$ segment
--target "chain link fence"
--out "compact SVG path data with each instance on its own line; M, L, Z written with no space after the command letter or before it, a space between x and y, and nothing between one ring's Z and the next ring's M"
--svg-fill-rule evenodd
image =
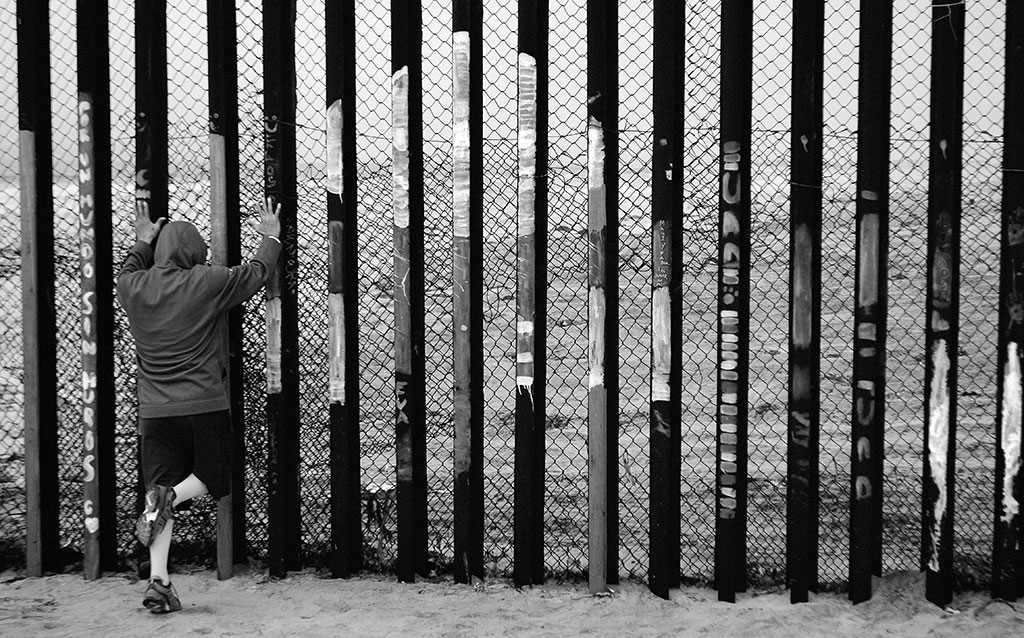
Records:
M545 554L549 577L578 578L585 573L587 544L586 0L551 3L550 22L548 407ZM785 581L791 2L754 6L749 573L754 586ZM955 569L961 588L989 583L993 486L1004 4L986 1L967 6ZM931 7L909 2L894 3L884 571L918 569L924 356L928 124ZM682 573L687 581L708 583L713 572L720 6L717 3L688 2L686 17L683 318ZM391 262L391 13L386 2L357 1L357 145L360 255L360 434L364 495L364 564L372 570L389 570L396 557L392 260ZM847 574L859 12L853 2L826 7L822 302L820 583L842 588ZM484 37L485 566L492 577L512 573L518 10L513 3L485 0ZM647 569L652 27L651 3L620 1L620 572L623 576L645 579ZM296 40L301 418L302 547L305 565L323 565L329 546L326 256L323 0L299 0ZM451 3L427 0L422 4L429 551L442 573L452 564ZM81 550L74 2L50 0L59 372L61 538L71 560ZM25 519L15 13L13 7L0 8L0 563L24 561ZM204 2L168 3L169 216L192 221L208 236L209 170L205 14ZM115 263L120 263L130 244L134 185L134 6L126 0L111 0L110 18ZM265 556L267 546L265 340L262 298L246 304L244 353L246 443L246 531L251 556ZM249 220L263 194L262 14L258 3L237 3L240 189L243 219ZM134 351L123 313L118 309L116 331L119 554L131 563L140 556L131 533L138 500L135 440ZM213 563L216 507L202 498L179 519L176 561ZM255 250L255 237L243 230L243 256Z

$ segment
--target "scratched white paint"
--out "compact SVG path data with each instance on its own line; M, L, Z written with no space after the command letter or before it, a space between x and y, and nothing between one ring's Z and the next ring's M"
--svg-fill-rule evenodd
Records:
M946 485L947 454L949 441L949 397L946 379L950 364L946 351L946 343L944 339L940 339L935 342L931 355L933 374L931 382L930 393L928 435L929 467L931 478L938 492L934 508L933 526L930 531L932 539L932 549L930 553L929 568L933 571L939 571L939 550L942 524L946 511L947 504Z
M276 394L282 392L281 359L281 300L278 296L266 300L266 318L267 340L266 367L267 394Z
M1014 498L1013 487L1021 467L1022 421L1021 370L1017 344L1011 341L1008 345L1007 360L1003 382L1002 429L1000 443L1004 459L1003 493L1001 521L1010 524L1020 511L1020 503Z
M330 354L329 367L329 402L344 405L345 401L345 334L344 311L344 296L340 293L333 293L328 296L329 318L329 350Z
M671 367L671 335L670 328L671 314L669 286L661 286L654 290L652 298L652 340L653 360L651 384L651 401L670 401L670 390L669 379Z
M589 121L588 132L588 185L590 190L603 189L604 185L604 172L605 150L602 124L592 116Z
M604 385L605 377L605 343L604 326L606 310L605 290L598 288L591 288L590 293L589 326L589 361L590 365L589 384L590 389Z
M531 335L534 333L534 322L530 321L517 321L517 333L524 336Z
M878 303L878 261L880 236L879 215L872 213L863 215L860 228L860 238L861 253L864 257L860 265L857 305L863 308L868 308Z
M394 225L401 228L409 228L409 83L408 67L403 67L393 75L392 88L392 106L393 200Z
M518 86L519 92L518 115L518 160L519 168L518 191L518 226L517 233L521 238L535 234L535 188L537 139L536 118L537 71L535 57L520 52L518 60Z
M327 192L340 196L343 188L343 158L342 149L343 127L343 115L341 98L333 102L327 109L327 121L326 170L327 174L326 183Z
M457 237L470 237L470 144L469 121L470 95L469 87L470 81L470 38L467 30L453 33L453 234Z

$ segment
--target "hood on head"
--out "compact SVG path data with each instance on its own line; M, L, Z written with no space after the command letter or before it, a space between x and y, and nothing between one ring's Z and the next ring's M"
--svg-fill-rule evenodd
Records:
M161 231L158 238L154 255L154 262L156 266L174 266L184 269L189 269L198 264L205 264L207 254L207 244L194 225L188 222L180 221L173 221L166 224Z

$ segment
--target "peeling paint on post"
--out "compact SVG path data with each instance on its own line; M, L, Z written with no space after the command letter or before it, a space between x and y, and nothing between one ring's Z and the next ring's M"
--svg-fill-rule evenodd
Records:
M518 209L517 213L516 392L513 559L513 580L516 587L543 583L544 578L544 539L545 458L547 270L547 202L548 4L547 0L519 0L518 96Z
M994 523L992 578L992 595L994 599L1015 600L1024 596L1024 518L1021 514L1021 503L1024 498L1024 480L1022 476L1022 415L1024 399L1024 380L1022 376L1022 356L1024 352L1024 292L1018 282L1024 282L1024 3L1008 3L1006 7L1006 42L1003 168L1003 189L1001 229L1000 296L998 332L998 351Z
M964 53L964 4L933 6L928 215L925 394L924 406L927 429L925 438L922 507L922 569L926 571L926 598L933 603L944 607L952 601L955 454L959 321L959 280Z

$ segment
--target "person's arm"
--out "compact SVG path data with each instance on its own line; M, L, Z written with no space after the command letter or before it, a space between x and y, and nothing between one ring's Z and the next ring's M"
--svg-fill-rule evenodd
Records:
M166 221L164 216L153 222L150 218L148 201L137 200L135 207L135 217L136 243L130 250L121 268L117 278L117 291L123 306L126 296L130 295L131 289L131 281L136 278L132 274L147 271L153 264L153 249L152 245Z
M226 310L234 307L249 299L261 289L274 274L281 250L281 242L279 238L281 230L279 217L281 204L274 205L273 199L268 197L265 201L259 220L254 229L264 237L253 258L247 263L229 268L216 268L212 271L215 277L215 284L218 288L216 305L219 310Z

